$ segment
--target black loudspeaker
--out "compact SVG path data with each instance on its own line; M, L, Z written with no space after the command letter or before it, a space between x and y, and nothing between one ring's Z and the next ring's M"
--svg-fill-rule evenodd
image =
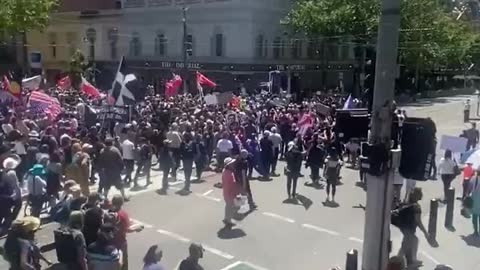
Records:
M402 149L399 171L401 175L405 178L421 181L425 181L429 179L433 167L436 147L436 125L431 119L415 118L407 118L403 125L401 133L401 151Z
M366 139L368 137L368 133L370 121L370 116L367 109L349 109L347 110L336 110L336 116L335 133L338 139L339 138L341 142L348 142L352 138Z

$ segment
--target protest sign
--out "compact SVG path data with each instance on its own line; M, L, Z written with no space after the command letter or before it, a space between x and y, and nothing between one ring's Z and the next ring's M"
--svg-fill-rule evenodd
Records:
M450 150L455 153L461 153L465 152L467 143L467 139L462 137L457 137L453 136L443 135L441 138L440 149L445 150L449 149Z

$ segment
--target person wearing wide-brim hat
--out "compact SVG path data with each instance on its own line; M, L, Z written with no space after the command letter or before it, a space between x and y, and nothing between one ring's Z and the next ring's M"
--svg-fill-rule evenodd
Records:
M41 164L36 164L27 172L27 186L29 194L28 198L30 203L31 209L31 215L39 218L43 205L46 200L46 189L47 185L46 180L46 172L45 167Z
M40 260L44 261L49 265L53 264L50 261L43 257L34 240L36 231L40 230L40 219L29 216L14 221L10 229L4 245L4 256L10 265L10 269L41 269Z
M0 234L5 233L12 223L13 220L17 217L22 205L21 190L19 185L19 181L16 170L21 162L21 158L17 155L13 154L9 154L2 162L1 165L4 171L2 174L0 181L0 190L2 194L0 197Z

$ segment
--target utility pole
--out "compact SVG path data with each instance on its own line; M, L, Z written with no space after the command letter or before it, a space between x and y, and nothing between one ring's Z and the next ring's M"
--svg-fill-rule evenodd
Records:
M391 145L392 106L393 104L395 80L397 72L397 61L400 21L400 0L383 0L382 4L377 47L376 70L370 139L369 143L374 147L384 147L383 153L390 155ZM375 175L367 174L367 194L363 249L362 270L385 270L388 260L388 249L390 222L390 215L393 193L392 169L388 162L383 162L379 173Z
M183 26L183 91L186 95L188 92L187 84L188 76L188 68L187 64L188 58L188 46L187 21L187 8L185 4L184 5L182 9L183 11L183 20L182 18Z

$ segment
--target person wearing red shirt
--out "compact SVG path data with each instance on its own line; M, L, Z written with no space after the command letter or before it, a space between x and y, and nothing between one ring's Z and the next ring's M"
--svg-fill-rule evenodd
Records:
M128 234L126 233L139 232L143 230L143 225L137 224L133 224L130 219L128 214L122 207L124 203L124 198L120 195L116 195L112 198L111 205L111 209L110 213L116 216L115 219L114 224L117 229L115 234L113 243L115 247L122 251L123 257L122 263L123 262L121 270L128 270L128 248L126 236Z
M463 191L462 200L463 200L470 194L471 186L471 180L475 174L475 172L472 166L472 163L467 163L463 170Z

